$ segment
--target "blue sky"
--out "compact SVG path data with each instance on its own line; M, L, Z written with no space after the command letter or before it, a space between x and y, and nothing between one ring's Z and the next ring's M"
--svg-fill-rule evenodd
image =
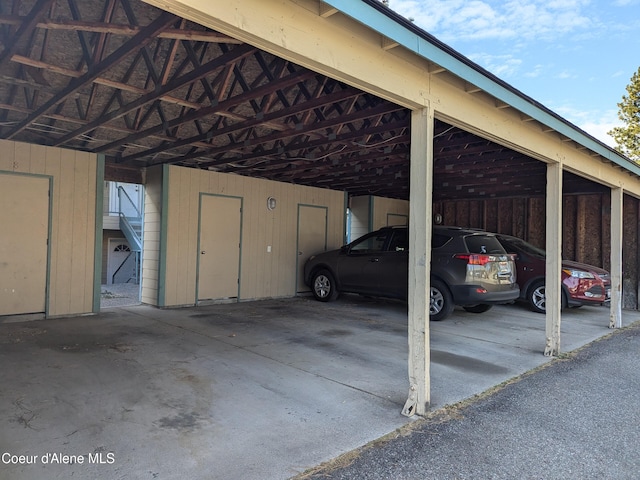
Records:
M405 17L410 18L419 26L511 85L549 108L610 146L616 145L606 132L621 122L617 119L618 105L633 74L640 66L640 0L389 0L389 7Z

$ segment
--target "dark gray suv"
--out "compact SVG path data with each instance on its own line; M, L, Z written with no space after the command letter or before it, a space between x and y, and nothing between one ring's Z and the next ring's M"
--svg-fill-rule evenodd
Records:
M459 305L469 312L480 313L488 311L492 304L512 302L519 297L519 289L516 283L514 257L508 254L493 234L478 230L454 227L434 226L433 231L430 288L430 320L443 320L451 313L455 305ZM408 227L386 227L362 237L339 249L318 254L309 258L304 269L304 279L318 301L335 300L340 292L344 292L403 299L408 299Z

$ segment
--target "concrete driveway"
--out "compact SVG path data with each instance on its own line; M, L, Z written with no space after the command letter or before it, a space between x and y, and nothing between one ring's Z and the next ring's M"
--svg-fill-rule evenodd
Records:
M0 381L0 479L110 478L285 479L384 435L411 421L399 414L408 392L407 365L406 304L346 296L335 303L323 304L307 298L286 299L169 310L161 310L143 305L105 310L100 315L29 322L0 324ZM460 310L443 322L432 322L432 405L434 409L463 400L551 360L544 356L544 317L514 305L497 307L480 316ZM609 333L607 308L583 308L563 312L562 351L572 350ZM640 318L639 312L624 312L625 326Z

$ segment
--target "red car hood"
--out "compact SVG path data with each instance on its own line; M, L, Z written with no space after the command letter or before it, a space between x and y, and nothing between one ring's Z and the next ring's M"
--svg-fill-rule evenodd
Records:
M608 282L609 272L601 268L591 265L573 261L563 260L562 263L563 268L572 268L591 272L603 277L605 277Z

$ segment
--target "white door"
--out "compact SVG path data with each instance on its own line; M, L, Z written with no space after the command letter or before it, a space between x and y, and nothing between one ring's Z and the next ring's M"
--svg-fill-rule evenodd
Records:
M203 300L237 298L239 294L240 249L241 235L241 215L242 199L237 197L228 197L209 195L201 195L198 278L198 300Z
M0 235L0 315L9 315L46 312L46 282L47 272L49 217L49 178L22 175L0 174L0 225L2 229Z
M132 254L130 247L126 239L111 238L108 242L107 275L107 284L120 283L126 283L136 278L135 267L136 269L135 254Z
M310 290L304 283L304 265L307 259L312 255L325 251L327 248L327 208L323 207L303 205L299 205L298 212L298 237L297 292L305 292Z

